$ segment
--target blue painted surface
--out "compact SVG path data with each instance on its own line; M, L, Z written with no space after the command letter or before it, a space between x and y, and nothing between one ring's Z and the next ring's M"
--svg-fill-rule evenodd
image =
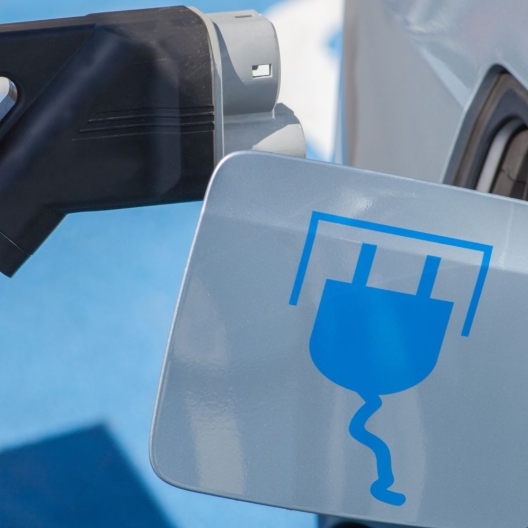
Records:
M0 450L4 451L93 424L104 423L157 505L172 525L180 528L241 527L313 528L316 524L315 516L200 495L170 487L154 476L148 457L148 437L160 370L178 290L201 208L201 202L181 205L70 215L12 280L0 276L0 425ZM172 0L5 0L0 3L0 22L9 22L81 15L94 12L175 5ZM205 12L254 8L263 12L275 2L269 0L197 0L190 3ZM57 465L66 467L57 457Z
M406 390L420 383L431 373L436 364L451 315L453 303L431 298L419 290L423 287L424 278L416 296L367 286L367 282L376 247L364 243L352 283L327 280L310 339L311 358L321 372L336 384L358 393L365 399L372 395L392 394ZM424 270L425 282L429 279L427 269Z
M378 478L371 486L371 493L376 499L394 506L403 506L406 496L388 489L394 484L390 449L384 441L366 429L366 423L382 404L381 395L395 394L410 389L425 380L435 368L451 318L453 302L430 298L442 260L438 257L430 255L426 257L421 278L415 295L368 286L368 281L378 246L363 242L353 278L350 283L333 280L326 281L311 335L309 345L312 360L320 372L334 383L359 394L365 402L352 419L349 429L351 435L359 442L370 448L376 457ZM310 224L306 242L292 294L290 304L297 304L310 260L320 220L403 238L410 238L483 252L483 261L462 335L469 335L488 269L492 251L491 247L468 241L349 218L314 212Z
M366 423L371 417L376 412L382 407L382 401L380 397L376 395L371 395L365 400L365 404L357 411L351 421L349 429L351 436L361 443L370 448L375 454L376 458L378 478L371 486L371 494L380 501L395 506L402 506L406 500L406 496L402 494L388 489L394 484L395 479L392 470L391 454L387 445L378 437L366 429Z
M379 395L397 393L408 389L420 383L431 373L437 362L452 311L453 303L430 298L440 261L437 257L427 257L417 296L366 286L377 248L373 245L363 244L353 281L349 283L327 280L310 340L310 349L312 360L322 374L335 383L357 393L365 400L365 404L354 417L350 425L350 433L357 440L371 449L376 454L379 479L371 487L372 494L381 501L398 506L405 504L405 496L388 490L394 481L391 464L390 451L383 441L365 429L366 421L382 406Z

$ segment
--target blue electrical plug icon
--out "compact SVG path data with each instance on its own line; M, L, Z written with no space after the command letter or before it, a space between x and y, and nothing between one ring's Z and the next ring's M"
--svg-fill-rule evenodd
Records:
M453 302L431 298L441 261L440 257L430 255L426 257L416 295L375 288L367 284L377 249L376 245L363 243L352 282L326 280L309 343L311 358L320 372L334 383L359 394L365 402L352 419L349 430L352 437L372 450L376 458L378 478L369 489L377 500L399 507L407 501L405 495L389 490L394 482L390 450L384 441L366 429L366 423L382 405L380 396L398 393L409 389L424 381L435 368L452 314ZM315 240L318 223L324 221L374 231L483 252L483 260L462 334L468 337L484 285L493 247L482 244L343 217L314 212L291 299L290 304L297 305Z
M371 486L371 494L381 501L400 506L405 502L405 496L387 489L394 483L389 449L383 441L365 429L366 422L381 406L380 395L392 394L406 390L420 383L431 373L436 364L451 315L453 303L430 298L440 262L438 257L427 257L417 294L413 295L369 287L367 283L377 246L363 243L353 281L349 283L327 280L310 340L311 357L320 372L336 384L356 392L364 399L365 403L352 420L349 431L354 438L371 449L376 456L379 479Z

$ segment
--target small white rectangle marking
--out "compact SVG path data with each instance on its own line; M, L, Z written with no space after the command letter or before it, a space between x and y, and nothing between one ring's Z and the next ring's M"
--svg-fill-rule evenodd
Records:
M259 65L254 65L252 68L252 72L253 78L268 77L270 77L272 73L272 65L270 64L263 64Z

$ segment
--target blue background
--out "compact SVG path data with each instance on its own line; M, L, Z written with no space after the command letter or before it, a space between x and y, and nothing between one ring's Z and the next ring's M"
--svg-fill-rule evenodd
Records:
M70 215L12 280L0 276L0 472L1 476L0 520L4 526L80 526L82 503L89 512L107 512L86 522L88 526L133 526L120 516L129 508L141 526L216 527L272 527L311 528L316 525L315 516L200 495L170 487L154 476L148 458L148 437L157 384L173 310L201 204L192 204ZM0 21L9 22L81 15L94 12L175 5L165 0L50 0L3 0L0 5ZM204 12L245 9L264 11L275 2L265 0L195 0L192 4ZM8 518L3 518L1 511L11 508ZM116 495L118 490L130 490L129 495ZM152 515L149 521L140 521L142 515Z

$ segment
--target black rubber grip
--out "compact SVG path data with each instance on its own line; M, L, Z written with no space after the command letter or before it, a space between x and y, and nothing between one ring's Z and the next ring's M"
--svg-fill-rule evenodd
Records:
M0 125L0 271L9 276L35 251L67 213L198 200L202 198L214 167L214 102L211 49L206 26L198 15L185 7L164 8L100 14L77 18L0 26L0 75L10 78L18 88L18 103Z

